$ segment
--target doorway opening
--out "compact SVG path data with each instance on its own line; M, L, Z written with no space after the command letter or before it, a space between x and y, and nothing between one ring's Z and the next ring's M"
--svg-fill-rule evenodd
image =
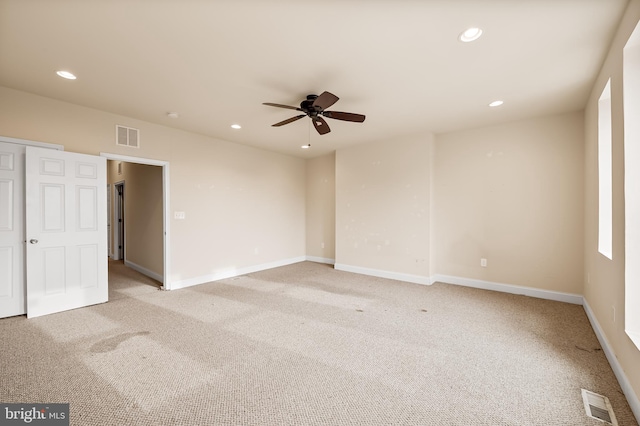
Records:
M112 241L111 266L116 260L120 261L126 266L160 283L160 289L170 290L169 273L170 258L169 251L169 162L105 153L99 154L108 159L108 181L111 185L112 208L109 214L112 219L112 230L109 237Z
M125 182L121 181L114 184L113 200L114 199L113 205L114 207L113 213L114 219L113 221L115 225L113 232L113 260L124 260L125 258L124 252L125 248L125 235L124 192Z

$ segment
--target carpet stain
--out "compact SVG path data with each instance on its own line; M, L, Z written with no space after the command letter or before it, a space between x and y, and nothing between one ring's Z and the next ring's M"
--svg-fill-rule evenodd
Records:
M356 309L357 312L365 312L361 309Z
M93 353L103 353L110 352L116 349L119 344L133 337L138 336L142 336L150 334L150 331L143 331L137 332L123 333L113 337L102 340L98 342L91 346L90 351Z

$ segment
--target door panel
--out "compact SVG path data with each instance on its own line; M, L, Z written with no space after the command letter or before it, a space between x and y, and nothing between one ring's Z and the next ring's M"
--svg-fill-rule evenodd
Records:
M40 189L42 216L42 224L41 228L42 232L64 232L65 214L65 190L64 185L58 184L41 184Z
M43 274L45 294L50 295L66 292L65 291L65 247L50 247L42 249L41 256L43 267Z
M11 231L14 226L14 219L13 215L14 205L14 179L0 178L0 198L3 202L0 206L0 231Z
M83 231L97 231L97 200L96 187L77 186L78 213L77 218L77 229Z
M25 147L22 145L0 142L0 318L24 314L26 311L24 281L24 159Z
M28 147L26 151L26 184L27 286L27 316L33 317L95 304L106 302L108 297L107 275L106 158Z
M13 265L13 247L0 247L0 298L11 298L13 295L13 286L12 286L14 266Z
M80 280L82 288L94 288L98 286L97 274L94 272L98 270L97 260L98 258L98 245L86 245L79 247Z

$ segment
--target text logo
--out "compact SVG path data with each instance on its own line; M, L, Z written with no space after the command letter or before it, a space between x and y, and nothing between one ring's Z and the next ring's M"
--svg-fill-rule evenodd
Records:
M11 425L26 425L49 426L69 426L69 403L41 404L19 403L8 404L0 403L0 426Z

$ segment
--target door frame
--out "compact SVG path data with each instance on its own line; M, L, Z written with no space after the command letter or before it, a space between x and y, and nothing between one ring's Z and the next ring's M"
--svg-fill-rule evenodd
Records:
M162 290L171 290L172 288L170 277L170 211L170 165L168 161L164 161L146 158L130 156L101 152L100 156L105 157L109 160L120 161L148 165L158 166L162 167L163 206L163 273Z
M113 198L114 201L113 206L113 220L115 225L112 230L113 244L113 260L121 260L126 262L125 255L125 244L126 236L124 216L124 202L125 180L113 183L113 193L109 194L109 198ZM122 188L122 195L119 194L119 188ZM109 215L111 215L111 211L109 211ZM122 256L120 255L122 251Z
M112 223L111 217L112 207L112 189L111 184L107 184L107 213L108 211L107 218L107 231L108 235L107 242L108 246L107 253L109 258L113 258L113 245L111 235L112 237L112 227L111 229Z
M64 151L64 147L63 145L47 143L21 139L2 136L0 136L0 142L11 143L27 146L31 146L52 149L57 150Z

